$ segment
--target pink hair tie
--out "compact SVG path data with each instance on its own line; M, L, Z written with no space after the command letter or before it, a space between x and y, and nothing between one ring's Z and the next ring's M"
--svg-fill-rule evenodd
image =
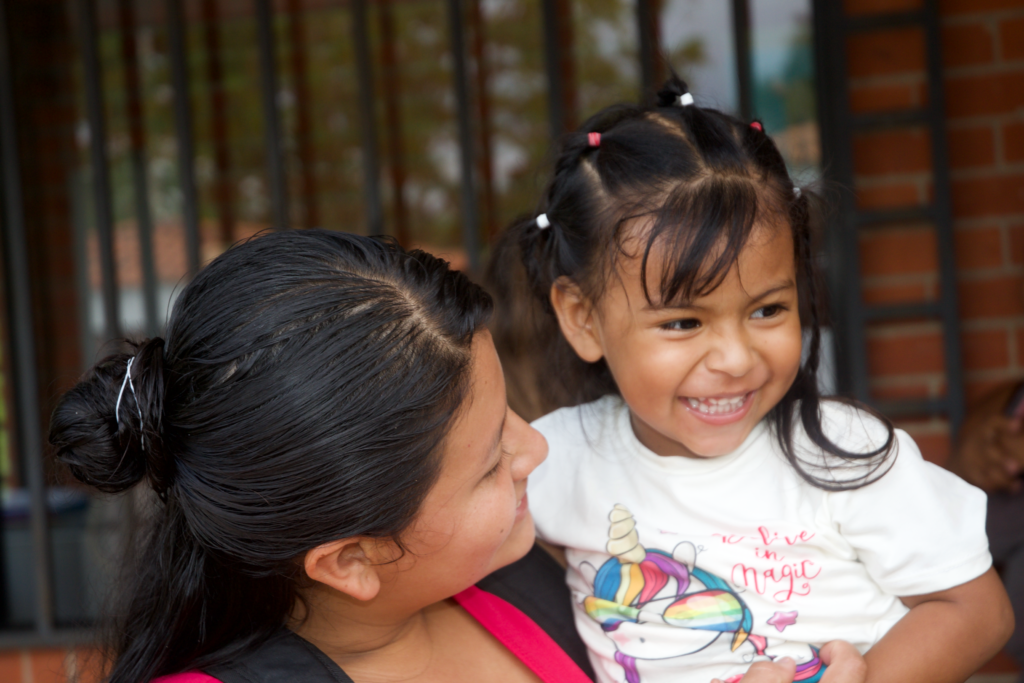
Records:
M588 144L590 147L597 148L600 146L601 136L600 132L589 132L588 135Z
M754 121L750 123L750 127L759 131L763 132L763 127L761 123L757 121Z

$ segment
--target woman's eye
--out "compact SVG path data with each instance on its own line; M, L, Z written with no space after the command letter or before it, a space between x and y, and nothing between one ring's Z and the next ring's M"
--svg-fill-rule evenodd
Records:
M758 309L752 314L751 318L770 318L775 316L785 310L784 306L776 304L777 305L770 305L764 306Z
M675 331L687 331L696 329L700 327L700 321L696 319L685 319L681 320L676 320L662 325L663 329Z
M507 456L507 451L502 447L501 455L495 465L484 475L484 480L492 477L498 473Z

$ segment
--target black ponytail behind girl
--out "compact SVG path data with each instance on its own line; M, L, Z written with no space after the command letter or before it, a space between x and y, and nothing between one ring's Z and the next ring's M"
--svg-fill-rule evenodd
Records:
M269 234L234 247L207 266L182 292L171 315L166 338L127 344L126 351L103 359L63 398L52 416L49 440L76 478L105 492L121 492L145 480L159 496L149 512L146 535L120 591L125 603L115 613L110 645L110 683L144 683L159 675L216 665L254 647L284 625L299 598L303 553L328 541L355 536L400 539L434 481L438 468L438 448L467 391L472 336L485 324L491 308L489 296L446 263L423 252L406 252L392 242L324 231L291 231Z
M527 315L541 346L530 349L521 339L510 344L497 333L496 345L521 357L532 356L537 388L525 412L540 415L562 406L586 403L618 390L604 360L589 364L578 358L560 332L550 304L551 288L560 277L571 281L593 302L600 298L624 250L624 240L637 236L624 229L633 218L650 218L642 250L641 284L649 302L653 291L661 302L685 301L711 292L726 278L759 220L770 219L790 226L793 236L801 321L808 334L805 358L791 389L768 416L783 452L803 478L823 490L847 490L865 485L885 474L896 442L892 424L877 413L889 436L877 450L851 453L832 441L821 427L821 401L816 379L826 307L815 255L815 232L823 212L820 200L811 192L794 187L781 154L760 123L748 124L721 112L695 105L685 83L673 74L650 106L615 105L599 112L563 140L551 180L537 210L549 227L542 229L531 216L517 222L500 238L492 255L490 277L501 319L514 309L516 297L533 297L534 307ZM793 435L798 422L814 444L839 464L822 474L820 460L809 461L796 452ZM648 260L654 247L664 250L674 267L664 270L658 282L648 282ZM525 269L517 275L509 264L517 258ZM504 329L523 328L506 320Z

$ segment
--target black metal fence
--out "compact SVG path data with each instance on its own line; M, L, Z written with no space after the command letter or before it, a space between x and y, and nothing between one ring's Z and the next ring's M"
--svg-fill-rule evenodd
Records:
M7 20L7 2L0 2L0 151L2 159L4 269L8 297L7 344L14 388L13 435L24 488L28 495L28 531L31 541L31 618L27 624L11 621L11 582L0 587L0 612L7 614L7 630L0 632L0 647L66 643L89 638L88 619L58 619L55 604L55 569L48 483L44 471L43 427L36 410L25 408L40 405L25 216L23 207L9 35L19 29ZM161 331L158 262L151 181L147 176L147 131L141 111L147 99L140 82L136 25L140 5L132 0L111 0L97 7L97 0L70 0L84 103L82 119L87 123L87 219L95 233L102 325L100 337L107 339L123 336L123 295L117 277L115 184L111 177L110 88L105 79L102 57L107 33L102 21L116 21L120 31L119 58L123 72L121 99L127 111L129 187L140 252L142 323L137 331L152 335ZM481 204L492 190L492 165L480 162L488 139L480 129L492 124L485 111L481 116L481 54L479 30L467 39L467 19L479 11L477 0L437 0L445 5L446 26L432 27L443 34L449 61L451 91L436 96L452 102L461 248L469 268L478 272L492 228L481 217ZM348 12L356 87L364 230L373 234L390 232L405 240L398 209L386 207L388 191L395 206L403 201L395 179L382 187L382 170L401 171L380 151L381 121L388 122L387 102L381 115L379 69L388 68L387 45L381 47L382 58L373 59L372 37L387 41L385 16L377 27L371 27L369 11L387 0L334 2ZM197 146L190 66L190 16L216 7L212 0L187 4L182 0L146 3L147 11L164 22L173 104L173 132L180 213L187 273L194 273L203 261L202 200L197 172ZM285 123L282 119L280 73L281 9L269 0L253 0L248 7L255 24L254 48L258 54L258 83L270 227L283 230L294 224ZM579 83L570 40L575 0L539 0L547 144L575 124ZM635 63L619 65L636 75L634 97L649 96L666 72L662 35L667 9L655 0L635 0L627 4L635 30ZM751 8L758 0L732 0L728 5L729 22L708 40L731 43L736 112L745 118L757 113ZM0 573L11 576L12 556L0 554ZM302 4L294 0L281 3L290 11Z

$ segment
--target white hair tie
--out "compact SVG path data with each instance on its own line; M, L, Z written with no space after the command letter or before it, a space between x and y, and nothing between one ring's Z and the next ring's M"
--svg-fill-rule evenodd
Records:
M550 222L545 212L535 217L535 222L539 230L543 230L550 227Z
M684 107L689 106L694 104L694 99L691 93L687 92L680 95L677 101L678 106Z
M131 392L136 403L137 412L140 420L140 443L142 448L145 449L144 436L142 433L143 419L138 399L131 377L131 369L135 358L133 357L128 360L126 368L126 373L121 385L115 406L115 420L119 428L120 425L119 410L126 385L130 388Z
M794 186L793 192L795 197L800 197L801 195L801 189L798 187Z

